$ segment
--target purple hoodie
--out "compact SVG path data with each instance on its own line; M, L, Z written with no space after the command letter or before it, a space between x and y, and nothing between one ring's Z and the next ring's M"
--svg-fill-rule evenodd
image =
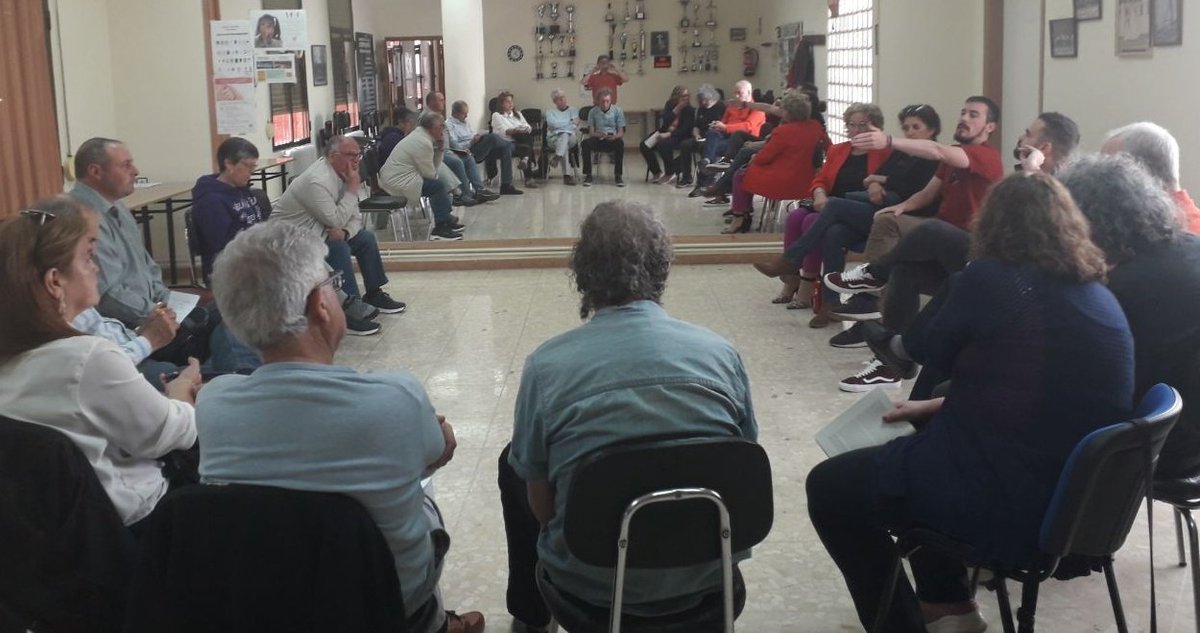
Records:
M254 192L248 187L240 188L234 187L219 180L216 175L205 175L198 179L192 190L193 206L193 221L197 233L196 242L199 246L204 274L211 274L214 259L239 232L266 219L266 214Z

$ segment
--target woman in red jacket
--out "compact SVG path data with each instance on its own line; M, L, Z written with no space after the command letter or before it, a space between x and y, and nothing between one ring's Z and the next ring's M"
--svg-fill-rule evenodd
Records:
M779 105L783 111L782 123L773 131L765 146L757 153L747 167L734 176L732 198L732 222L722 233L748 232L752 219L752 199L755 194L771 199L800 199L807 194L819 163L814 157L827 138L825 131L819 122L810 118L811 104L802 93L788 93Z

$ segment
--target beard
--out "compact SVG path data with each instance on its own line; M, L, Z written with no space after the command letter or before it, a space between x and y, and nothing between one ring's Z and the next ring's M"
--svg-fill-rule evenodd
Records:
M953 139L960 144L969 144L974 141L977 135L972 135L968 127L962 126L957 127Z

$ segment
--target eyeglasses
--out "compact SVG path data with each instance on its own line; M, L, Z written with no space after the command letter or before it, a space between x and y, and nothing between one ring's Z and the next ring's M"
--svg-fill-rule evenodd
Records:
M363 153L359 152L356 153L352 152L335 152L338 154L345 157L349 160L354 161L360 161L363 157Z
M36 209L25 209L20 211L21 215L29 218L33 221L37 223L39 227L44 226L47 222L56 218L56 215L53 213Z
M855 123L851 122L846 122L845 124L848 129L869 129L871 125L870 122Z
M335 292L341 290L343 286L343 271L332 271L327 278L315 286L313 290L317 290L326 285L332 285L332 287Z

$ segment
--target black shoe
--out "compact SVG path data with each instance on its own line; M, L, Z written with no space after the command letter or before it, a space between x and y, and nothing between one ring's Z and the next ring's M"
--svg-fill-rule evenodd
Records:
M892 349L891 342L894 336L898 336L880 324L872 321L858 324L854 327L862 326L864 338L868 346L878 359L898 376L903 379L909 379L915 377L919 371L919 367L916 362L899 357Z
M858 321L879 320L882 316L878 304L878 296L864 293L860 293L852 296L847 303L833 311L831 315L835 320L850 321Z
M343 308L348 317L357 319L371 321L380 314L378 309L364 302L360 297L354 296L348 296L343 303Z
M692 187L694 184L692 179L687 179L685 180L678 180L675 185L675 187L680 189L685 188Z
M695 187L689 192L688 197L691 198L700 197L705 195L706 186L698 182Z
M864 337L862 329L866 322L856 323L851 327L833 336L828 342L832 347L845 349L866 347L867 343Z
M583 181L582 186L589 187L593 185L593 178L589 175L585 175Z
M482 189L475 192L475 198L482 202L489 202L499 198L500 194L484 189Z
M379 309L379 311L385 314L398 314L403 313L406 309L406 303L392 299L389 294L381 289L377 289L363 296L363 301Z
M516 188L510 184L502 185L499 192L502 195L521 195L525 192Z
M466 227L460 223L454 221L454 223L447 225L449 229L455 232L460 233L464 232Z
M617 187L624 187L626 186L624 180L623 182L623 178L619 176L615 178L615 183Z
M368 336L376 334L381 331L381 326L377 323L371 321L355 319L348 316L346 318L346 334L354 336Z
M452 203L454 206L471 207L479 204L479 201L473 197L467 196L458 196Z
M463 238L462 234L455 231L448 225L436 226L430 234L429 240L434 241L461 241Z
M460 218L456 215L452 213L449 216L450 223L453 224L457 224L460 222Z

